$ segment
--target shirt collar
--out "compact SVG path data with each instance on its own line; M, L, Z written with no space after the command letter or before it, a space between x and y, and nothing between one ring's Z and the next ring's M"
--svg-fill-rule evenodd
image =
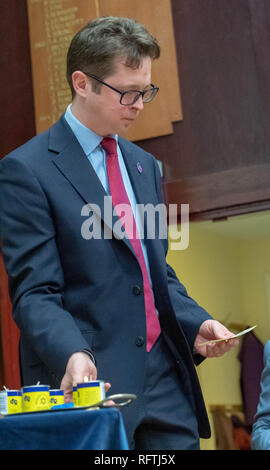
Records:
M71 105L70 103L66 110L65 114L65 118L74 133L85 153L88 157L98 146L102 140L102 136L100 136L80 122L74 115L71 110ZM118 134L111 136L118 142Z

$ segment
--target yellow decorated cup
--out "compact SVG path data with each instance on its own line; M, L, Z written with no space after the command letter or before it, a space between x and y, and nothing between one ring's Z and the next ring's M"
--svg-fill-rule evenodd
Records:
M0 412L4 414L11 414L18 413L22 412L22 395L21 391L17 390L6 390L0 392Z
M22 388L22 392L23 412L42 411L50 409L50 395L49 391L51 386L45 385L33 385L31 386L26 386Z
M49 393L50 395L50 406L52 409L52 407L64 404L64 391L59 389L50 389Z
M105 397L105 392L104 381L101 381L97 380L99 381L94 381L79 383L77 385L77 389L78 405L81 406L90 406L104 399Z
M22 412L22 395L21 391L15 390L8 390L7 393L8 410L8 414L18 413Z

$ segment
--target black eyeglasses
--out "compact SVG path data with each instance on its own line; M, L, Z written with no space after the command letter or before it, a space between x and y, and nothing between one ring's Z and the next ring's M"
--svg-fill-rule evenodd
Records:
M145 91L135 90L125 91L123 92L113 87L100 79L94 75L84 72L88 77L92 78L106 86L115 91L121 95L120 100L120 104L125 106L132 105L142 96L143 103L147 103L151 102L156 95L159 90L160 89L152 84L150 84L151 88L144 90Z

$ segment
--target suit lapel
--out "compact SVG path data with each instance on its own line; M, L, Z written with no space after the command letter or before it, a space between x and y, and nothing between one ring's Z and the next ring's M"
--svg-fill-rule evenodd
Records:
M104 189L95 171L84 152L77 139L66 122L63 116L51 129L49 140L49 150L55 153L52 159L53 162L60 171L69 181L85 202L90 205L92 210L99 216L114 234L118 238L122 239L129 248L134 253L132 246L128 239L124 237L118 222L119 219L116 215L108 216L108 213L113 215L113 207L110 199ZM106 209L104 206L104 199L106 196ZM99 209L97 212L97 206Z
M49 149L58 153L53 157L52 161L70 182L76 190L87 203L93 203L97 204L101 207L104 203L103 199L106 193L93 168L75 136L67 125L63 124L62 128L51 128L50 142ZM59 137L59 130L62 134L62 148L55 144L56 140L54 136Z
M139 171L141 168L141 164L138 157L136 152L132 151L132 148L129 142L125 140L120 138L119 140L119 144L125 163L127 170L132 186L138 204L145 204L153 202L149 190L149 186L145 177L145 173Z

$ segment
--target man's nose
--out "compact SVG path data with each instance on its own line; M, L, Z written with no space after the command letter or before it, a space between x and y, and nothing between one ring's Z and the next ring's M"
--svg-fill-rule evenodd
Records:
M141 94L140 96L132 106L138 110L140 110L140 111L144 109L144 105L143 100Z

